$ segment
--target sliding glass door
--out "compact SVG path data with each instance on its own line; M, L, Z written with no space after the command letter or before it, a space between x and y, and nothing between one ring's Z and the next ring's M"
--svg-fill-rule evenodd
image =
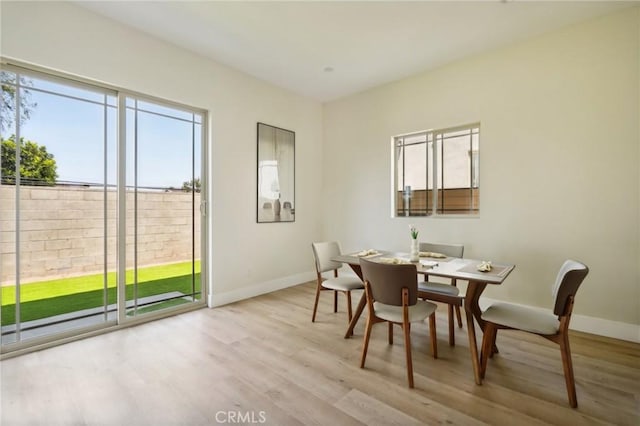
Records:
M8 66L0 70L2 79L0 203L0 341L2 352L121 323L143 315L203 301L200 258L202 250L202 155L204 135L204 112L87 83L21 68Z
M126 203L126 316L132 317L196 301L202 300L200 272L200 233L201 179L202 115L168 105L133 97L126 97Z

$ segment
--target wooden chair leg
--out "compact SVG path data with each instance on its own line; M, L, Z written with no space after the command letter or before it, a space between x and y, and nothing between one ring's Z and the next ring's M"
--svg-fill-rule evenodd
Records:
M312 322L315 322L316 315L319 298L320 293L321 289L321 285L322 284L318 283L317 284L315 299L312 317Z
M448 313L448 323L449 341L449 345L451 346L455 346L455 330L453 314L453 305L448 304L450 305L447 305Z
M360 368L364 368L370 337L373 322L370 316L368 316L366 324L366 327L364 337L362 353L361 360Z
M489 358L493 358L494 354L497 353L498 353L498 349L496 345L497 329L497 327L494 333L493 331L491 338L492 336L491 350L489 354Z
M455 308L456 315L458 323L458 327L460 328L464 327L462 325L461 311L460 308L461 307L456 305Z
M493 346L497 333L497 328L494 324L486 322L482 341L481 354L480 377L484 378L488 362L488 359L491 355Z
M333 291L334 295L334 313L337 313L338 307L338 291Z
M388 322L388 342L391 346L393 343L393 324L392 322Z
M458 327L461 328L463 327L462 322L460 306L456 305L455 308L456 315L458 323ZM453 279L451 283L454 287L457 287L457 280L455 279Z
M350 324L352 317L352 307L351 292L349 291L346 292L347 300L347 305L348 317L348 321Z
M429 316L429 324L431 343L431 349L432 355L434 359L437 359L438 355L437 354L437 342L436 321L435 312Z
M568 337L566 332L561 334L559 341L563 365L564 374L569 402L572 408L577 408L577 399L571 354Z
M406 354L407 372L408 378L409 388L414 388L413 371L412 358L411 351L410 328L410 323L403 323L404 339L405 348Z

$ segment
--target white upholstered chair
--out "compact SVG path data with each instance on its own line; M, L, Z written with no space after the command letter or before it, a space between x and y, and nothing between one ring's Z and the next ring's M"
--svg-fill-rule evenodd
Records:
M417 283L421 298L437 301L448 305L448 317L449 345L455 346L455 332L453 315L454 311L456 315L459 327L462 328L462 322L460 308L462 306L464 298L459 295L459 290L456 285L456 279L451 279L450 283L442 283L430 281L428 276L426 276L426 281ZM433 252L442 254L449 257L462 258L464 253L464 245L458 244L446 244L421 242L418 249L422 252Z
M324 290L332 290L334 295L334 312L337 312L338 306L338 300L337 295L339 291L347 295L347 303L348 321L350 322L352 318L352 314L351 291L364 288L363 282L357 277L338 277L338 269L343 265L330 259L341 254L339 243L335 242L318 242L312 243L312 248L314 256L317 276L317 283L315 299L312 318L312 322L315 322L316 315L320 292ZM333 271L333 278L323 278L322 273Z
M572 408L577 408L577 400L568 333L569 323L577 290L589 271L588 266L573 260L566 260L559 271L552 292L554 300L554 306L553 311L545 312L522 306L500 302L492 304L482 315L485 325L482 347L481 366L481 376L484 377L489 357L492 357L498 329L516 329L539 335L560 345L564 373L569 402Z
M411 351L410 326L412 322L422 322L429 317L432 356L437 359L437 347L435 313L437 306L429 302L418 300L417 293L416 266L412 264L404 265L383 264L361 259L360 263L362 270L364 281L368 313L360 367L364 368L373 323L388 322L388 338L389 344L393 344L393 324L401 325L404 335L408 381L409 387L414 388L413 368Z

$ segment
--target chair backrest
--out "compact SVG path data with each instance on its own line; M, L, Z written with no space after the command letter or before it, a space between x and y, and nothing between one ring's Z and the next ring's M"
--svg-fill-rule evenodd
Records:
M462 258L464 253L464 245L458 244L450 244L436 243L420 242L419 247L420 251L440 253L445 255L449 257Z
M402 288L408 288L409 301L409 306L416 304L418 291L416 278L417 272L416 266L412 264L384 264L371 261L361 258L360 263L364 280L369 282L372 294L373 300L389 305L402 306Z
M570 260L566 260L558 272L552 292L555 301L554 310L554 315L562 316L567 314L568 303L567 302L570 297L575 295L580 285L589 272L589 268L581 262Z
M312 247L315 260L316 270L319 273L335 270L341 268L342 264L339 262L331 261L332 257L340 255L341 251L338 242L333 241L331 242L316 242L312 243Z

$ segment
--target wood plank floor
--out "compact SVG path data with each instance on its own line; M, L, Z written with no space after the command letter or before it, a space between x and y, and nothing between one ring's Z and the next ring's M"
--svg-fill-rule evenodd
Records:
M327 293L322 295L316 323L310 323L315 284L309 283L215 309L204 309L5 360L1 364L1 425L161 425L248 424L293 425L302 424L335 425L494 424L515 425L538 424L581 425L601 424L640 425L640 345L573 332L571 338L579 407L576 411L568 406L558 347L545 340L519 332L499 332L497 343L501 352L490 361L484 385L474 385L466 330L457 329L455 348L447 346L446 307L438 307L438 360L430 357L427 324L412 326L415 390L407 389L403 341L398 327L394 345L387 345L385 324L374 326L365 370L359 368L364 320L359 322L352 339L342 338L347 325L343 296L338 314L332 313L332 297Z

